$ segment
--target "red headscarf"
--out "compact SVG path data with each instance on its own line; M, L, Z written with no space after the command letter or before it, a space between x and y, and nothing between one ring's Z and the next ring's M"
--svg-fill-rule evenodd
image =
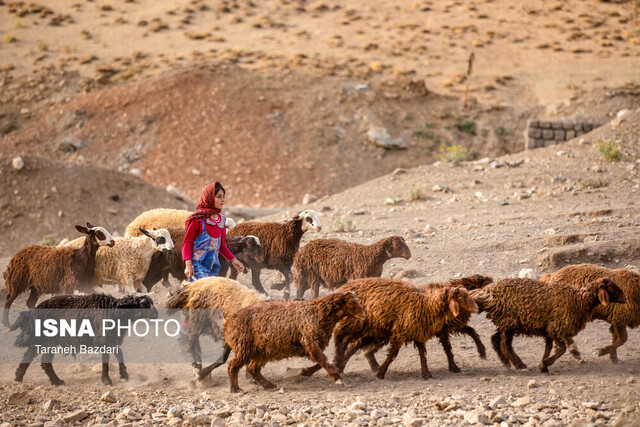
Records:
M215 186L220 182L214 182L204 187L201 193L195 212L188 217L185 224L185 229L188 229L190 223L194 220L201 221L212 216L213 214L220 213L222 210L215 207Z

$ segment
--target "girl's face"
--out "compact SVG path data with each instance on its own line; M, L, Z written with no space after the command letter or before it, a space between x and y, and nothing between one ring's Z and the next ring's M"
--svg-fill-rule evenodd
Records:
M214 201L215 208L220 209L222 209L224 205L225 199L225 193L221 190L220 190L216 193Z

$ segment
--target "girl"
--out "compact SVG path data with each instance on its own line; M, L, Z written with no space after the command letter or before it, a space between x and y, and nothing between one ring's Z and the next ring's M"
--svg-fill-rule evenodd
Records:
M219 253L233 265L240 274L245 270L242 263L236 259L226 246L226 230L225 226L226 218L220 214L225 200L225 190L219 182L215 182L204 187L194 213L189 216L185 224L186 233L182 249L182 255L185 262L185 274L190 281L210 276L217 276L220 268L220 263L218 257Z

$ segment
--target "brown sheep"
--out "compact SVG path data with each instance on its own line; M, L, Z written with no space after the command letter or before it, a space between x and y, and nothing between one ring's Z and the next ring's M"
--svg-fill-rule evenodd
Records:
M598 305L593 314L593 319L604 320L611 325L610 330L612 337L611 345L600 348L598 352L599 357L609 353L612 363L618 362L617 349L627 341L627 327L634 328L640 326L640 275L625 269L611 269L591 264L580 264L567 266L551 274L544 274L540 280L550 282L559 282L571 285L575 287L585 287L589 282L601 278L608 278L614 281L623 291L628 300L625 304Z
M446 323L442 331L436 334L444 350L447 357L449 371L456 373L462 372L455 362L450 341L450 334L464 334L468 335L474 340L479 354L482 359L486 359L486 349L475 329L467 324L470 318L470 313L461 313L456 317L451 319L451 323ZM468 290L477 289L481 288L493 282L492 277L478 275L475 275L438 283L422 284L415 285L421 289L427 289L440 288L452 286L461 286Z
M341 377L328 362L323 352L329 342L335 325L340 321L353 318L362 321L365 313L355 294L348 292L336 292L312 301L265 302L246 307L227 320L225 328L225 339L228 345L234 352L234 356L228 365L231 393L239 392L238 379L238 372L241 367L248 364L247 371L252 378L266 389L275 388L275 385L262 376L260 370L267 362L279 360L290 357L308 357L324 368L335 383L342 384Z
M254 222L246 222L238 224L228 232L226 236L245 236L252 235L259 238L264 252L264 262L250 262L244 263L246 268L251 269L252 277L252 283L255 289L262 293L267 294L260 281L260 270L265 269L273 269L278 270L285 276L285 281L281 285L271 286L275 289L285 289L285 298L289 299L291 276L291 269L294 257L299 247L302 236L308 230L320 231L322 227L315 211L309 209L300 213L290 220L283 223L270 222L266 223Z
M545 351L539 367L542 373L548 373L548 367L565 353L567 342L580 332L591 319L594 311L601 304L606 306L612 303L623 303L626 299L622 290L610 279L598 279L580 289L561 283L551 284L531 279L521 278L512 278L498 281L483 288L471 291L473 297L482 311L486 312L497 328L497 332L492 336L492 344L499 358L505 366L509 367L510 363L517 369L525 369L526 366L514 351L512 345L514 334L545 337ZM556 352L550 356L554 341L556 345Z
M28 308L34 308L40 295L44 294L71 293L76 289L88 292L92 292L91 282L94 275L96 251L100 245L114 246L114 239L108 231L101 227L95 227L87 223L87 227L77 225L76 229L81 233L86 234L83 244L79 249L38 245L32 245L19 250L11 259L4 273L5 284L7 292L2 319L4 325L9 327L9 308L18 295L30 288L31 292L26 304Z
M297 299L303 298L306 290L310 288L312 294L311 298L317 298L319 294L319 289L321 285L331 289L336 289L350 280L371 277L381 277L384 263L391 258L400 257L410 260L411 252L404 239L399 236L389 236L370 245L362 245L338 239L318 239L311 242L300 249L294 258L293 271L293 280L297 290Z
M342 372L349 358L360 349L374 350L364 353L372 369L376 371L377 378L383 379L389 366L396 357L402 345L412 342L418 349L421 365L422 379L432 378L427 365L425 342L438 333L456 317L462 313L472 313L477 311L476 305L466 289L459 287L448 287L436 289L418 289L411 283L397 280L378 278L354 279L341 287L340 291L355 292L360 300L366 314L365 320L347 318L338 324L334 333L335 351L334 365L338 371ZM372 356L374 352L386 344L390 345L386 359L380 367ZM317 365L303 370L302 375L307 377L319 369Z

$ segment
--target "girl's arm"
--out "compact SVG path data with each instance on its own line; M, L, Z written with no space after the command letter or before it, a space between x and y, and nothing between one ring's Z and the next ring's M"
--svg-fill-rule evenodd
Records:
M232 262L235 258L235 257L228 248L226 244L226 228L222 229L221 237L219 253L229 262L232 263Z
M199 233L200 225L200 221L194 221L196 220L190 222L189 227L186 231L185 236L182 247L182 256L184 261L191 260L192 256L193 246L196 238Z

